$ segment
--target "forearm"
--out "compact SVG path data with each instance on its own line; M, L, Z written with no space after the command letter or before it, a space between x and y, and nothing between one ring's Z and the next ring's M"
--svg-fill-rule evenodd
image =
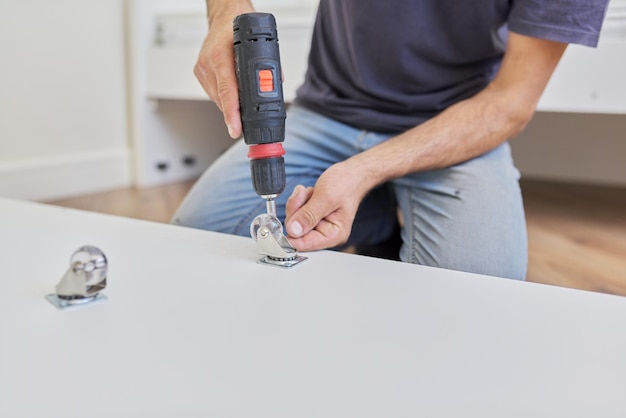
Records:
M526 125L532 116L535 104L520 104L515 97L510 98L489 87L474 97L455 104L434 118L414 128L346 161L346 163L358 172L368 173L363 187L368 190L391 179L401 177L410 173L442 168L466 161L489 151L520 132Z
M506 53L499 71L494 80L483 90L471 98L459 102L428 121L406 132L328 168L318 180L314 188L301 188L291 196L287 204L287 230L292 238L291 242L301 251L332 247L346 242L359 204L367 192L390 179L402 177L410 173L443 168L474 158L493 149L518 133L524 128L534 113L538 101L565 48L565 44L520 35L510 32Z
M533 115L538 101L565 48L566 44L510 33L508 47L499 72L494 80L483 90L471 98L459 102L432 119L410 130L344 162L350 168L363 175L365 192L377 185L391 179L401 177L409 173L442 168L466 161L491 150L520 132L526 125Z

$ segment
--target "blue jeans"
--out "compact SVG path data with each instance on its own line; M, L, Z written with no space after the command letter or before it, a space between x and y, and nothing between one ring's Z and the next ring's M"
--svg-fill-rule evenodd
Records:
M402 218L400 259L405 262L516 279L525 279L527 260L527 240L524 210L518 181L519 173L513 163L508 142L475 159L443 169L415 173L395 179L371 192L362 202L356 217L348 244L366 243L371 244L387 239L394 229L399 208ZM174 224L245 236L249 236L249 227L254 218L265 211L265 201L255 194L251 184L247 146L240 140L207 169L188 194L172 220ZM329 166L370 148L388 139L389 135L358 130L300 107L291 106L288 113L284 146L287 181L285 192L277 198L277 214L284 221L286 200L296 185L313 186L318 178Z

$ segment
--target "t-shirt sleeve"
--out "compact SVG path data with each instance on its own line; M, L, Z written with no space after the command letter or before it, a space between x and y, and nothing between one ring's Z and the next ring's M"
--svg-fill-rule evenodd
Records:
M547 39L559 42L574 43L593 47L597 46L602 25L608 5L608 0L514 0L508 21L508 28L513 32L524 35Z

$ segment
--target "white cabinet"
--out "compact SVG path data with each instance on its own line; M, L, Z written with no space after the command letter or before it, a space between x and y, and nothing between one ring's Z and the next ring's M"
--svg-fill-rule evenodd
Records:
M136 163L136 181L139 186L148 186L196 177L221 153L232 144L233 140L229 138L220 112L208 98L193 74L193 68L202 42L208 30L204 1L133 0L129 13L131 40L130 50L133 118L132 131ZM316 5L316 1L277 1L268 0L254 2L256 10L273 12L277 20L282 65L285 78L284 87L285 101L291 101L295 96L295 91L303 79L304 75Z
M549 84L539 104L540 111L522 134L512 141L513 154L523 177L581 183L626 186L626 166L623 159L626 154L626 55L626 0L612 0L604 23L599 45L596 49L573 45L569 46Z
M539 104L539 110L564 112L626 114L626 77L624 69L626 65L626 0L612 0L603 27L600 41L597 48L590 48L577 45L569 45Z
M231 144L220 113L207 97L192 73L199 49L207 30L205 2L194 0L134 0L130 21L133 92L133 140L135 151L138 185L152 185L198 176L214 158ZM545 178L626 184L626 177L617 166L615 151L620 151L626 129L626 79L623 70L626 66L626 0L612 0L603 29L599 47L595 49L574 45L568 47L539 104L538 123L531 124L529 131L513 142L516 159L523 174ZM258 11L270 11L276 16L285 78L284 90L286 101L292 100L304 76L311 32L317 4L316 0L298 1L261 0L254 2ZM597 142L589 141L589 135L548 121L564 121L560 114L587 114L586 122L596 133ZM605 164L580 165L580 158L563 159L557 150L563 148L574 150L584 156L596 154L602 156L594 160ZM550 138L555 155L545 152L543 138ZM605 130L603 116L614 114L609 131ZM603 149L594 149L600 143L607 144ZM191 166L184 161L196 161Z

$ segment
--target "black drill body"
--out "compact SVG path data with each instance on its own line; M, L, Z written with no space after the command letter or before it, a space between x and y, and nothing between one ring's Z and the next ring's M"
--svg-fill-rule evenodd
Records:
M274 16L267 13L249 13L237 16L233 22L235 56L242 126L245 143L249 146L249 153L252 183L256 193L267 199L273 199L285 190L285 170L282 145L285 135L285 123L286 115L282 87L282 75L276 25Z

